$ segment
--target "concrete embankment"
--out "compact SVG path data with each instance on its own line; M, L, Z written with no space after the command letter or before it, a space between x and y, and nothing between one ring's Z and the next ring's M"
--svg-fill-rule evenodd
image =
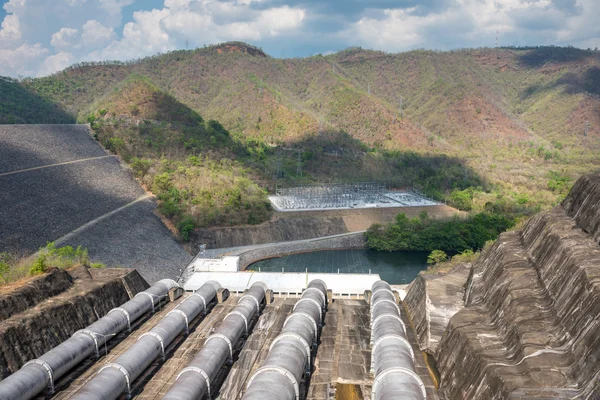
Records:
M191 257L177 241L155 213L156 205L154 199L145 192L128 168L115 156L108 153L93 139L88 125L0 125L0 250L29 256L50 241L55 241L57 246L71 245L87 247L91 260L111 266L137 268L142 276L151 283L166 277L176 278L179 270Z
M429 280L417 280L411 287L407 296L409 309L423 348L434 353L440 376L440 392L445 398L502 399L600 399L600 242L600 174L592 174L579 179L561 206L534 216L522 230L504 233L473 265L467 278L452 273ZM432 304L434 296L430 283L436 283L438 289L449 288L463 301ZM434 316L445 313L456 312L448 321L437 347L435 337L439 336L444 321ZM464 297L460 290L461 281L465 283Z

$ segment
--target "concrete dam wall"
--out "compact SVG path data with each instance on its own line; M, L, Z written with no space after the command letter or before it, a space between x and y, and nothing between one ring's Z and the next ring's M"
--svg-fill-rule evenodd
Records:
M418 333L421 348L434 354L440 375L440 394L447 399L569 399L573 398L600 399L600 175L594 173L579 180L561 206L535 216L519 231L505 233L473 264L463 291L455 271L432 279L439 286L454 287L446 300L449 306L444 308L450 316L438 345L433 339L443 328L444 322L435 318L436 308L430 300L436 298L422 281L412 284L407 297L407 305Z

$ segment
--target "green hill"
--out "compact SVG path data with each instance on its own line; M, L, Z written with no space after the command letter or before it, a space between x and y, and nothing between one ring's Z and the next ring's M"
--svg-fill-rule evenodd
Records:
M0 77L0 110L0 124L50 124L75 123L75 118L52 101L38 95L29 90L18 81L5 77Z
M49 77L24 80L21 85L31 93L82 121L92 120L107 148L116 147L106 141L117 136L118 151L127 159L144 158L178 160L201 156L212 161L236 163L250 181L268 190L279 184L368 179L384 180L395 186L415 185L438 198L445 199L465 209L483 210L491 208L508 212L529 213L559 201L575 177L600 166L600 52L558 47L478 49L438 52L420 50L396 54L352 48L332 55L278 60L247 44L234 42L190 51L178 51L125 63L98 63L77 65ZM201 222L206 225L241 222L227 217ZM113 126L125 124L136 127L124 134ZM267 214L260 212L261 218L243 216L252 222L264 220Z

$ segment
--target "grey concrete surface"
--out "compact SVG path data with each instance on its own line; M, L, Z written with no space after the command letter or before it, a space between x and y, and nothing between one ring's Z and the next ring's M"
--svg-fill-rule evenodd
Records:
M85 158L104 156L107 154L92 137L87 125L0 125L0 174L2 173L46 165L72 161ZM18 148L18 152L13 150Z
M63 245L81 245L87 248L93 260L111 266L118 266L134 268L151 284L161 279L169 278L176 279L180 271L192 258L175 239L159 218L153 212L156 207L155 202L151 199L145 199L90 227L66 241Z
M115 157L109 157L102 147L90 136L88 127L84 125L0 125L0 252L7 251L30 255L50 241L54 241L146 195L129 170ZM63 244L87 246L92 260L103 262L109 266L136 267L142 276L151 283L162 278L176 278L179 271L191 258L154 213L155 203L147 199L117 212L71 235ZM55 165L75 161L81 162Z
M143 195L144 191L124 168L116 158L102 158L75 164L64 165L4 176L0 176L0 238L0 249L31 252L79 227L89 221L128 203ZM34 154L29 155L34 158Z

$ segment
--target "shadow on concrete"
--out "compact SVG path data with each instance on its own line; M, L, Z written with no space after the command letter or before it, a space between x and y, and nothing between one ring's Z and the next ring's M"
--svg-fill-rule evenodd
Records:
M0 177L0 250L28 254L99 217L131 202L145 194L128 170L124 168L116 158L110 157L13 174ZM105 262L110 266L136 267L147 281L152 282L165 277L174 278L190 257L153 212L155 205L150 199L123 210L69 239L68 244L89 247L90 256L93 260ZM12 157L34 165L43 165L48 159L41 158L34 152L3 142L3 153L9 153Z

